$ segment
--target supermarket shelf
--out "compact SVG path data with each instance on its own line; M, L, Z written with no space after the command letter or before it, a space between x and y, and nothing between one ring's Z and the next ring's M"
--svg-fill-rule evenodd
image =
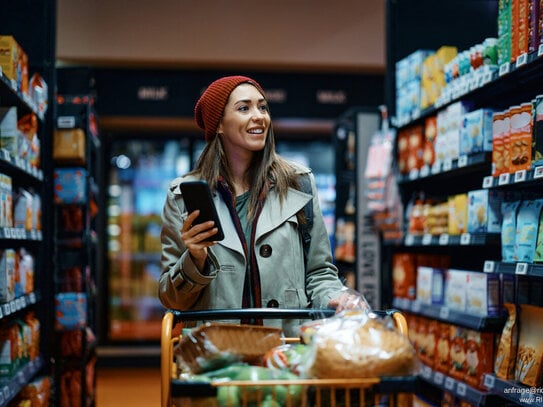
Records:
M505 322L506 317L489 317L479 316L459 311L453 310L445 306L433 305L420 303L419 301L402 298L393 298L393 306L399 309L430 318L481 331L498 331L502 329Z
M0 239L15 240L23 240L40 241L44 238L41 230L26 230L22 228L0 227Z
M36 304L38 295L34 292L33 292L10 301L6 303L0 304L0 320L21 310L26 308L31 305Z
M476 169L480 167L490 169L491 153L487 152L483 152L473 154L460 156L458 159L452 159L442 162L436 162L432 167L426 166L418 170L413 170L408 174L398 176L398 183L402 184L424 180L432 177L436 177L446 175L452 175L457 176L459 172L468 171L471 173Z
M31 182L40 182L44 180L43 172L42 170L31 165L28 161L23 159L19 157L13 156L6 150L2 148L0 151L0 171L4 171L8 167L11 171L15 170L18 174L16 174L27 178Z
M534 168L526 170L520 170L513 173L504 173L497 176L489 175L483 178L482 188L495 188L506 187L509 189L512 187L524 188L532 185L537 186L543 177L543 165L536 165Z
M43 121L44 117L42 113L40 113L37 107L28 96L16 90L16 83L5 76L2 71L0 66L0 94L2 101L2 106L15 106L19 109L22 109L26 111L34 112L39 119Z
M496 405L499 398L496 394L479 390L472 387L463 382L448 376L440 372L435 371L428 366L422 365L420 376L422 380L443 390L454 394L455 396L476 406L487 406Z
M9 379L0 379L0 407L7 406L11 400L15 397L26 383L30 381L33 377L43 366L43 360L39 355L35 360L28 363L18 371Z
M489 273L494 273L511 274L532 276L539 277L543 277L543 263L512 262L502 262L496 261L488 260L484 262L483 271Z
M460 235L451 235L447 234L435 235L428 234L420 235L407 234L404 239L404 245L407 246L485 246L491 244L496 244L500 242L500 234L496 233L464 233Z
M491 374L485 374L483 382L484 386L488 388L491 393L495 394L501 398L518 404L519 405L524 405L534 407L543 407L543 389L540 387L529 387L513 382L501 379Z

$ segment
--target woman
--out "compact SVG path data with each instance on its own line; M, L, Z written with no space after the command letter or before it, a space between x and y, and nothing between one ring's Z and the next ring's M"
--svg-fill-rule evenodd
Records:
M195 105L195 120L205 133L206 145L193 171L170 184L163 213L162 246L162 272L159 282L159 298L165 307L182 310L193 309L223 309L263 307L296 308L352 307L340 298L346 291L332 262L329 240L317 199L314 177L309 169L287 161L276 154L271 119L264 91L255 80L242 76L230 76L218 79L207 88ZM187 213L179 186L183 181L205 179L213 192L214 201L225 236L221 242L205 241L217 232L212 221L192 226L199 212ZM299 230L304 220L304 207L309 201L313 208L313 218L310 244L305 264L303 246ZM299 191L301 176L309 177L312 195ZM300 321L283 321L283 330L296 335L295 327ZM266 324L279 325L278 321L267 321Z

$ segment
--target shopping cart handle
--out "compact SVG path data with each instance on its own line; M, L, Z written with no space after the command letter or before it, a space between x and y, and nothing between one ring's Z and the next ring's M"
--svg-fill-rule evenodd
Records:
M182 311L170 309L166 311L173 314L175 323L183 321L225 320L226 319L310 319L315 320L333 316L335 313L335 309L299 309L277 308L251 308L247 309L219 309ZM396 310L373 310L372 312L379 316L392 315Z
M176 310L166 310L174 315L174 322L187 321L192 321L234 319L248 319L252 318L257 319L319 319L334 316L335 309L295 309L273 308L251 308L249 309L222 309L182 311Z

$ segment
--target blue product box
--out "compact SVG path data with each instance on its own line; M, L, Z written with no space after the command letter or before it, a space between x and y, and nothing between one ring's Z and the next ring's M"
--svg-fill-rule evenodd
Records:
M87 194L86 183L87 171L83 168L76 167L72 168L56 168L54 174L54 199L56 203L77 203L79 204L87 202Z

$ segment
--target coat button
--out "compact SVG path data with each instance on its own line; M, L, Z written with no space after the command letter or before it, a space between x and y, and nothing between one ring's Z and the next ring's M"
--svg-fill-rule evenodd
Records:
M267 307L270 308L278 308L279 306L279 304L277 300L273 299L269 301L268 300Z
M267 244L260 247L260 255L265 258L267 258L271 256L272 252L272 247L269 245Z

